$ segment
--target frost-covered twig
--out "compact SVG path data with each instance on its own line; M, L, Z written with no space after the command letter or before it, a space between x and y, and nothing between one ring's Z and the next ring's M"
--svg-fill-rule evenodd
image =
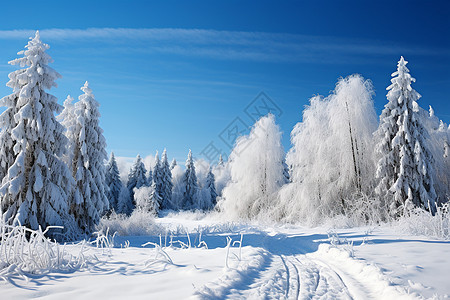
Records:
M174 264L172 260L168 254L157 244L152 242L147 242L142 245L142 247L144 247L148 245L153 245L157 251L152 263L156 262L157 261L161 261L172 264L172 265ZM159 255L160 256L162 256L166 259L164 260L158 260ZM149 265L147 261L146 265Z

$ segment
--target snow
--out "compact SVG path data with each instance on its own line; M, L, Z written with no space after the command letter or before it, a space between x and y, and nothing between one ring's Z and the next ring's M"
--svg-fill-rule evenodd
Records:
M0 291L4 299L25 299L39 297L46 299L71 299L88 298L117 299L121 298L144 299L217 299L226 298L237 299L292 298L309 299L313 298L366 299L417 299L434 297L438 299L448 298L450 294L447 274L450 267L450 242L399 233L399 229L394 227L364 227L339 229L326 226L307 228L296 225L261 225L249 223L220 223L220 215L216 213L185 213L166 213L165 216L147 224L152 231L133 232L142 235L114 236L114 247L97 247L93 244L84 246L85 266L72 270L58 270L22 277L17 276L0 284ZM68 244L64 250L76 256L80 251L81 244ZM238 247L242 233L242 248ZM232 240L227 248L227 236ZM154 243L143 247L148 242ZM106 242L100 244L107 246Z

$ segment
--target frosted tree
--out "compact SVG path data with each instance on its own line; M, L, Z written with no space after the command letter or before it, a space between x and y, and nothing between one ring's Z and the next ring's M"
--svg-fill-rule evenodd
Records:
M139 188L135 188L134 192L134 196L136 207L139 211L148 212L156 215L159 209L159 204L161 201L160 196L156 193L155 186L155 181L149 186L142 186Z
M108 187L105 180L106 169L104 164L107 158L106 147L106 143L102 130L99 125L100 112L99 111L99 104L96 100L88 84L87 80L81 89L84 93L79 97L79 101L75 105L76 125L72 134L75 137L72 162L72 171L76 184L73 196L74 201L74 205L71 210L81 228L87 235L93 232L101 217L109 208L109 202L107 197Z
M130 193L127 187L123 186L120 191L118 199L117 208L117 213L128 215L130 215L132 212L134 208Z
M153 181L153 173L151 169L148 171L147 181L150 185Z
M170 170L172 170L177 166L177 162L175 158L173 158L173 159L170 166Z
M316 96L310 99L310 105L303 111L303 121L295 125L291 135L292 147L286 156L286 162L290 169L290 182L280 191L280 199L284 207L277 217L293 221L301 219L307 223L315 224L328 217L358 208L363 218L369 213L366 208L370 205L367 201L363 203L371 194L373 187L374 162L373 155L373 133L376 129L376 116L372 101L373 91L371 83L358 75L353 75L346 78L340 79L335 90L327 97Z
M1 118L2 132L1 156L2 162L2 170L9 169L3 178L0 190L1 204L4 219L11 222L15 217L23 225L36 229L40 226L44 228L50 225L58 225L65 226L66 230L76 235L76 226L69 213L69 195L73 184L73 180L67 165L59 158L64 154L67 140L64 134L64 127L55 119L55 113L61 112L61 107L57 102L57 98L45 91L56 86L55 80L61 76L47 64L53 61L45 51L50 48L40 40L39 31L28 43L25 50L17 53L24 56L8 63L12 65L18 65L24 68L10 73L7 85L13 89L13 93L0 101L7 107Z
M110 209L118 212L118 205L119 197L121 190L123 186L122 182L121 182L118 168L114 153L111 153L111 157L106 167L106 171L105 182L108 187L107 197L108 197Z
M67 149L66 153L63 155L63 159L70 168L72 162L74 150L76 146L76 137L74 134L76 131L77 121L75 113L75 106L73 102L75 100L69 94L64 102L62 112L57 116L57 120L64 126L65 130L65 134L68 139L68 142L66 147Z
M217 194L220 196L222 195L222 192L226 185L230 182L231 178L230 171L228 164L223 161L222 155L220 155L219 160L217 165L213 166L213 167L212 171L215 178L215 185Z
M186 162L186 169L183 178L184 187L183 200L183 209L194 209L196 208L198 192L198 186L195 168L191 150L189 150L188 156Z
M375 191L386 201L391 213L395 216L399 216L403 214L402 210L410 205L426 208L432 212L436 209L435 205L436 195L433 180L433 159L427 143L428 134L425 129L419 114L419 108L417 101L421 96L410 86L415 80L409 73L406 62L402 56L397 66L397 71L392 74L391 85L387 88L388 92L387 96L388 102L385 106L380 117L380 124L376 134L377 140L376 151L379 158L377 165L376 176L380 181Z
M283 165L283 172L284 178L285 183L289 183L290 181L290 173L289 166L287 164L285 159L284 158L282 163Z
M162 155L161 168L160 170L161 174L161 190L160 188L161 195L160 193L161 201L161 208L163 209L167 209L172 208L171 206L172 194L173 185L172 180L172 172L169 165L167 155L166 149L165 148Z
M234 219L251 219L259 217L264 217L271 213L275 206L278 191L284 183L283 167L284 151L281 142L281 132L279 127L275 122L275 117L271 114L261 118L256 122L248 136L244 136L238 139L229 158L229 162L231 171L231 182L227 185L223 191L223 196L224 200L221 205L227 215Z
M215 182L215 177L212 171L212 168L210 167L207 175L205 184L204 188L206 189L208 193L207 194L209 197L210 208L214 208L217 203L217 199L218 195L216 191Z
M223 167L224 166L224 162L223 159L222 154L220 154L218 162L218 165Z
M156 197L162 201L163 187L163 174L161 162L160 160L158 151L157 150L155 157L155 165L153 169L153 181L151 181L155 183L155 191L158 195L158 197ZM162 207L162 203L160 202L158 207Z
M134 164L131 169L129 174L128 177L127 187L130 195L130 198L132 202L131 207L135 207L134 198L134 189L137 188L148 185L147 179L146 176L146 170L143 162L140 156L141 155L138 155Z

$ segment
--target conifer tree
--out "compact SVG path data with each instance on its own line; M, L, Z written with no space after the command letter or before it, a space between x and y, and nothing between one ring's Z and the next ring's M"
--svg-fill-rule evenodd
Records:
M167 153L166 149L165 148L162 155L161 168L161 189L160 187L161 195L160 193L161 201L161 208L163 209L167 209L172 208L171 206L172 194L173 185L172 180L172 173L168 162Z
M379 156L376 174L379 181L376 191L386 201L391 213L395 216L399 216L403 214L402 210L410 205L426 208L432 212L436 210L435 203L436 195L433 184L433 159L427 144L427 133L419 116L419 107L416 101L421 97L410 85L416 80L408 73L407 63L402 56L397 66L397 71L392 74L391 85L387 88L388 92L387 96L388 102L385 106L380 117L380 124L376 134L378 140L376 151Z
M76 131L77 120L76 120L74 100L69 94L63 104L63 109L61 113L57 116L57 120L64 126L65 130L65 134L68 139L68 142L66 147L67 149L66 153L65 153L62 158L70 168L72 161L73 157L74 149L76 145L75 140L76 142L76 137L73 135Z
M185 189L183 195L183 209L192 209L196 208L197 199L198 185L195 168L191 150L189 150L188 157L186 161L186 170L183 177L183 181Z
M105 180L108 187L108 191L107 195L109 202L110 206L110 210L118 211L118 202L120 193L123 186L122 182L121 182L118 168L114 153L111 153L111 157L106 167L106 175Z
M148 171L147 181L149 185L150 183L150 186L153 181L153 173L151 169Z
M7 171L3 178L0 190L1 204L4 219L11 222L16 216L21 224L37 230L40 225L44 228L50 225L62 225L69 231L76 230L75 224L69 214L69 207L68 198L74 182L67 166L60 158L65 152L67 140L64 134L64 127L55 119L55 113L61 112L61 107L57 102L57 98L45 91L57 86L55 80L61 76L47 64L53 61L45 51L50 48L40 40L39 31L28 43L25 50L18 52L24 56L8 63L12 65L18 65L25 68L10 73L7 85L13 89L13 93L1 100L2 105L6 106L6 110L1 117L2 132L0 150L2 172Z
M99 125L100 112L99 111L99 104L96 100L88 84L87 80L81 90L85 93L79 96L79 100L75 105L76 126L71 134L75 139L74 144L72 163L72 171L76 184L73 196L74 204L71 210L81 229L88 235L93 232L101 217L109 208L109 202L107 196L108 188L105 181L105 176L106 170L104 164L107 158L106 147L106 143L102 130Z
M223 167L224 165L224 163L223 159L222 154L220 154L218 162L218 166L219 166Z
M175 167L176 165L177 167L177 162L175 158L173 158L173 159L170 166L170 170L172 171Z
M218 195L216 191L215 182L215 177L212 171L212 169L210 166L206 179L205 187L209 192L210 198L211 208L214 208L217 203L217 197Z
M155 183L155 193L159 196L155 197L161 201L162 201L162 191L163 187L162 176L163 176L162 171L161 161L160 160L158 151L157 150L155 157L155 165L153 169L153 181L151 181ZM162 207L162 203L160 202L158 203L159 207Z
M139 188L142 186L148 185L147 179L146 176L146 170L141 158L140 155L138 155L135 162L130 171L128 178L127 188L129 192L131 204L127 205L122 205L123 207L130 206L133 208L135 207L134 196L134 188Z
M133 201L130 195L130 193L127 187L123 186L122 187L119 194L117 208L117 213L121 214L130 215L134 209L133 205Z

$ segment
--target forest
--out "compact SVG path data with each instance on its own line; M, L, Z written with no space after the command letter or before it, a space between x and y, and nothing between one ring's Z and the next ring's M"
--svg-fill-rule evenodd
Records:
M49 93L61 75L49 66L53 59L45 52L49 49L37 32L17 58L9 63L20 68L9 74L8 86L13 92L0 100L4 110L0 117L0 192L2 223L11 226L21 225L33 230L50 227L46 234L57 240L73 241L88 237L96 230L101 219L125 218L136 212L148 212L156 217L163 211L196 210L220 212L227 220L263 220L284 223L296 223L312 226L318 225L331 218L345 217L356 225L385 223L415 214L448 220L449 174L449 127L435 115L432 107L426 110L417 104L421 96L412 86L415 80L410 74L406 60L401 56L388 88L386 103L380 117L376 115L373 102L374 90L371 81L357 74L339 79L333 92L326 96L313 96L303 111L303 117L291 131L291 149L284 150L281 141L282 133L272 113L262 117L252 126L250 134L239 137L227 161L220 159L217 164L210 165L204 161L197 161L190 150L183 168L174 159L169 163L167 151L155 155L155 164L147 171L139 154L124 183L121 179L114 153L108 158L103 130L99 127L100 107L87 81L81 88L82 93L76 102L70 95L60 106L57 98Z

